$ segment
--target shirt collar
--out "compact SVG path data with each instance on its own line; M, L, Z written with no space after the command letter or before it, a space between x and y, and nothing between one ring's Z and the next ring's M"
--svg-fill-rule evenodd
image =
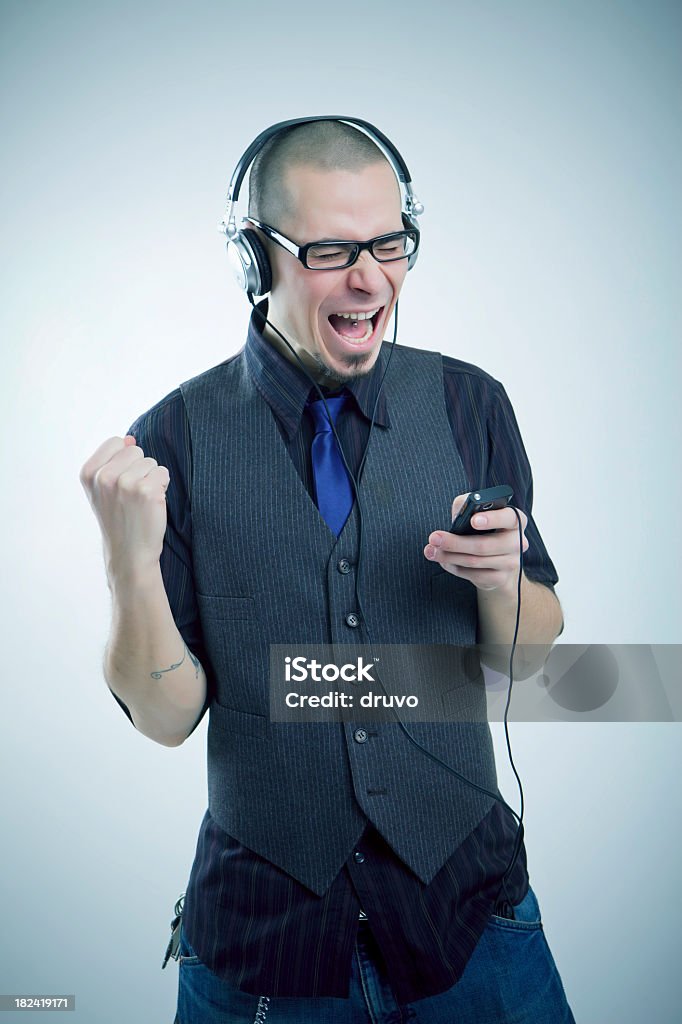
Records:
M315 399L319 396L298 364L285 357L262 335L263 321L255 310L260 309L267 317L268 301L266 297L258 303L252 312L248 328L245 352L247 366L254 383L282 424L290 441L299 428L302 415L308 398ZM356 407L367 420L371 420L387 357L384 345L370 373L351 380L344 387L354 397ZM385 387L380 392L374 419L375 424L390 428Z

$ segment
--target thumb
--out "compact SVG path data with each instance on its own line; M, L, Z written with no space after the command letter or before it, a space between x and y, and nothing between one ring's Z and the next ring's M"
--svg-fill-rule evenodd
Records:
M451 518L454 520L464 504L469 492L458 495L454 500L452 504Z

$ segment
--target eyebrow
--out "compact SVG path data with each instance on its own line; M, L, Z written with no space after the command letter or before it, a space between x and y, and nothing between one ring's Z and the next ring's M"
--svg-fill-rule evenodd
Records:
M341 238L338 236L326 236L322 238L315 239L316 242L357 241L363 241L358 239L345 239ZM392 231L382 232L378 235L370 237L374 238L379 238L386 234L395 234L400 233L406 229L403 228Z

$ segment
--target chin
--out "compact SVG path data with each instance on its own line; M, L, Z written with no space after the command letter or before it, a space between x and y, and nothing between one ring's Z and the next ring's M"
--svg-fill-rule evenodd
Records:
M315 360L322 375L328 380L343 383L368 373L373 369L379 350L375 350L355 356L350 355L339 364L335 365L329 364L319 353L315 353Z

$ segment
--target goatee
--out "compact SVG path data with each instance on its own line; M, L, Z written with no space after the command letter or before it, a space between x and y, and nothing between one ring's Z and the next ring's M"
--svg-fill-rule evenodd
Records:
M343 360L344 366L348 368L348 372L344 373L327 365L317 352L311 353L316 364L324 383L331 382L344 384L357 377L370 372L372 367L367 365L373 356L373 352L345 356Z

